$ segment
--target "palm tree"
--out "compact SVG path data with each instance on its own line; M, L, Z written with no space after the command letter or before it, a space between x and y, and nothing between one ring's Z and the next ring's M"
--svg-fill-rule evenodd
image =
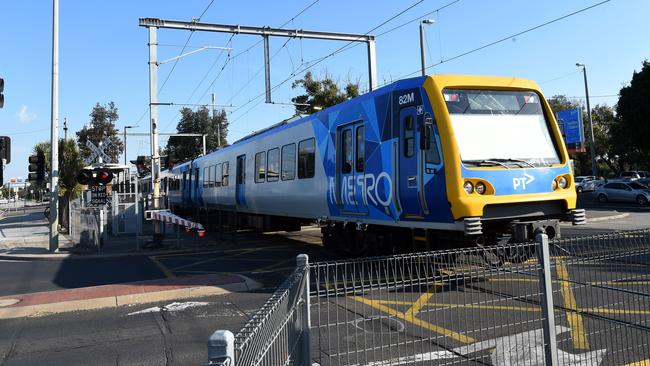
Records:
M79 197L82 191L82 186L77 183L76 176L81 169L83 169L84 165L79 152L76 141L72 139L65 140L61 139L59 143L59 204L59 214L61 226L69 230L69 206L71 201Z

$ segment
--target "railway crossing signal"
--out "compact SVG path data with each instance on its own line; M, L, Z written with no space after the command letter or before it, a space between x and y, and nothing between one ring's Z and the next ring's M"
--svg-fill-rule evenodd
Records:
M6 136L0 136L0 159L4 159L5 160L4 164L9 164L11 161L11 138Z
M76 179L79 184L83 185L87 185L96 186L96 185L103 186L107 185L111 183L113 179L113 174L110 170L102 168L96 168L91 170L89 169L83 169L77 174Z
M33 155L29 157L29 165L28 170L29 168L28 180L33 181L42 182L45 178L45 156L43 151L38 151L37 155Z

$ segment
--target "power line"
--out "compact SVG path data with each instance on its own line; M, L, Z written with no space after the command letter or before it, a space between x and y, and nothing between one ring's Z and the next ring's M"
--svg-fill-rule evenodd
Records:
M350 45L354 43L354 41L350 41L343 46L323 57L316 59L312 62L308 61L302 69L293 72L285 79L271 88L272 91L276 89L290 80L297 75L310 69L328 58L346 50ZM407 12L424 1L425 0L419 0L389 18L365 33L363 35L367 35ZM233 114L260 97L266 95L263 93L245 103L230 113ZM251 111L249 108L244 114L244 115Z
M442 64L443 63L458 59L471 54L513 38L530 32L570 17L599 6L611 1L612 0L605 0L600 2L562 16L546 22L511 35L470 50L434 64L426 67L428 69ZM399 77L399 79L411 76L420 72L420 70L418 70Z

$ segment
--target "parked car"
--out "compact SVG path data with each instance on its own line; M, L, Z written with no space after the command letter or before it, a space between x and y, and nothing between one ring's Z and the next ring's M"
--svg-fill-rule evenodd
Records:
M595 176L576 176L574 179L575 183L575 187L577 192L580 193L584 191L584 184L587 182L592 180L596 178Z
M650 200L650 188L637 182L611 182L598 187L597 187L595 192L597 200L602 203L610 201L627 202L635 202L641 205L646 205Z
M637 180L641 178L641 175L636 171L624 171L623 173L622 171L619 177L624 179L634 181L632 180Z
M605 179L601 177L597 178L596 178L584 181L581 183L580 187L576 186L578 193L583 192L588 192L595 191L596 187L602 184L606 183Z
M642 178L636 182L644 185L650 187L650 177L645 177L647 178Z

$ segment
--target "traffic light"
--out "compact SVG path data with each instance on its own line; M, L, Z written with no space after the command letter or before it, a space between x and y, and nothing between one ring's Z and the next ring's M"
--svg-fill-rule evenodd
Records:
M76 179L79 184L84 185L106 185L111 183L113 179L113 174L110 170L102 168L97 168L92 170L87 169L83 169L77 174Z
M11 162L11 141L10 137L4 136L0 136L0 159L5 159L5 163L8 164Z
M0 108L3 108L4 104L4 93L3 95L4 87L4 79L2 78L0 78Z
M29 157L29 168L28 181L43 181L45 178L45 156L43 151L38 151L37 155L33 155Z
M2 159L0 159L0 186L1 188L4 184L3 171L4 173L4 163Z

